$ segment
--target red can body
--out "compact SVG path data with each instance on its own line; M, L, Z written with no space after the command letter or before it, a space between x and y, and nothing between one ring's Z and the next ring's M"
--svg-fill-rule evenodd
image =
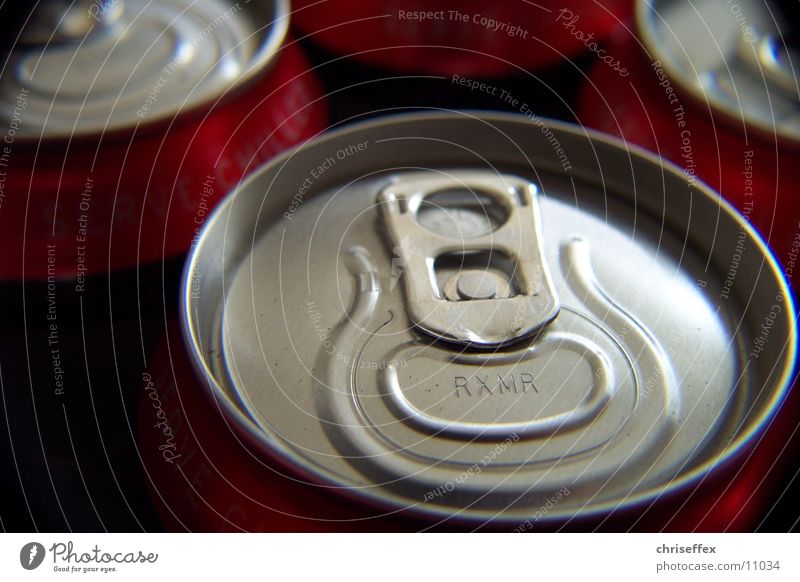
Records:
M260 456L248 447L247 441L223 415L217 402L210 401L197 380L177 323L173 322L142 380L143 389L138 424L141 457L153 499L166 528L173 531L365 531L412 531L426 529L473 530L477 524L415 518L407 512L370 507L347 497L346 491L310 483L290 468ZM788 462L796 453L798 437L792 420L800 410L798 391L793 389L778 415L753 448L743 451L728 467L717 467L698 483L644 504L627 508L612 515L588 519L575 519L565 523L538 523L491 526L509 531L662 531L687 532L753 531L772 508Z
M800 144L733 119L709 103L701 102L686 92L666 74L660 62L649 58L636 38L627 33L618 36L608 48L609 53L622 55L631 75L624 79L602 63L595 66L579 97L578 114L581 123L612 134L632 143L646 148L678 164L691 176L706 182L740 210L762 234L784 266L786 276L791 281L800 248L800 200L797 196L797 185L800 181Z
M421 0L374 3L363 0L326 1L300 0L293 4L293 22L300 32L336 54L351 56L369 65L400 72L488 77L518 73L525 69L536 70L559 64L585 52L598 49L598 44L626 22L631 12L631 0L612 0L604 3L580 0L526 2L522 0L506 0L490 3L477 1Z
M0 279L78 278L115 269L121 269L185 253L218 200L249 172L274 155L317 134L325 127L327 115L320 88L297 44L285 44L265 74L203 110L179 113L167 121L108 134L64 140L18 140L8 147L4 165L4 195L0 209L0 244L4 250L0 268Z

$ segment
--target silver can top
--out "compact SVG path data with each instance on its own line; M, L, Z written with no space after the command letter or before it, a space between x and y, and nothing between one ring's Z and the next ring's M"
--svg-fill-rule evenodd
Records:
M308 144L261 169L227 198L206 228L186 269L183 320L197 367L214 397L255 448L289 463L309 479L391 507L480 520L522 521L547 506L545 520L604 512L656 497L723 464L763 429L786 390L796 348L793 305L780 272L761 239L734 210L703 185L692 186L678 169L645 153L571 125L510 115L432 114L389 118L349 127ZM769 318L769 337L761 337L765 318Z
M737 121L740 127L742 121L755 128L794 141L800 141L800 88L796 71L800 61L800 47L788 45L787 29L800 23L780 23L778 11L770 10L765 0L738 0L734 3L717 0L638 0L637 19L641 39L651 57L660 62L671 78L700 101L708 104Z
M288 25L288 8L286 0L259 0L236 2L225 0L122 0L96 1L43 3L35 12L0 74L0 116L19 116L17 136L31 139L60 138L131 129L138 124L161 121L215 100L265 69L285 38Z

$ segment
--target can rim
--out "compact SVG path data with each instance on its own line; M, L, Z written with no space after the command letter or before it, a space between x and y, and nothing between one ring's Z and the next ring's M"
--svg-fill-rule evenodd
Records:
M765 260L764 267L775 278L788 306L785 314L790 335L785 346L785 364L774 384L776 389L758 416L749 422L747 430L734 438L723 450L679 477L664 484L626 497L624 502L603 502L575 513L555 510L542 516L539 521L549 524L588 519L623 512L701 483L708 475L729 464L754 444L755 437L765 431L791 389L793 375L797 369L798 327L796 304L779 263L760 234L729 202L718 195L704 182L697 180L693 190L711 199L753 239ZM193 368L205 388L206 396L215 403L237 430L259 454L276 461L313 485L326 487L340 495L394 512L408 512L424 516L472 523L483 522L490 517L493 523L517 523L520 517L502 514L456 513L424 504L403 505L366 489L360 490L338 483L327 475L311 470L310 465L293 455L279 442L266 442L258 425L235 404L216 380L206 361L198 351L190 348L189 353ZM378 126L398 124L402 122L460 118L464 115L490 122L531 123L526 116L519 114L465 110L444 112L425 108L427 112L399 113L353 123L325 134L291 149L269 162L270 166L284 164L310 143L317 145ZM192 303L192 275L214 224L225 219L226 212L238 192L257 179L259 172L254 172L230 191L211 214L197 242L186 261L181 279L180 302L180 324L183 340L190 346L199 345L199 335L190 316ZM625 149L629 155L660 167L661 171L685 179L685 174L678 165L639 146L599 131L558 120L542 118L551 127L570 134L585 137L600 145Z
M745 115L738 114L735 108L726 107L710 98L702 88L689 82L684 78L684 74L674 65L671 59L659 59L661 65L668 77L678 85L692 100L695 106L705 105L709 109L715 113L719 113L727 127L732 128L741 127L743 122L748 130L753 130L760 139L770 139L800 148L800 137L788 131L784 131L783 127L773 115L773 124L764 123L757 119L749 118ZM655 40L651 28L648 24L648 16L654 8L650 0L636 0L635 13L635 28L644 51L648 57L652 55L661 55L662 51Z
M275 16L271 22L263 25L269 28L265 41L259 48L252 63L238 78L218 92L186 107L179 106L177 110L168 110L156 112L145 121L138 121L116 125L110 124L101 130L82 130L79 125L68 131L57 130L52 132L44 130L38 134L22 134L17 136L17 140L24 143L33 144L44 142L81 141L100 138L113 139L140 131L145 132L172 122L177 122L211 108L216 104L234 98L239 91L269 71L279 54L281 48L288 36L291 15L290 0L270 0L274 7Z

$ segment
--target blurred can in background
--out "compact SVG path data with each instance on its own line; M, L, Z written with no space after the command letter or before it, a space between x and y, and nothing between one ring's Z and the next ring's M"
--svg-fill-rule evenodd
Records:
M506 0L489 3L477 1L427 0L395 1L376 3L363 0L323 1L299 0L293 3L293 20L298 31L337 55L347 56L376 67L403 73L489 77L519 73L523 70L540 70L577 57L586 52L602 50L600 45L615 30L623 27L630 12L631 0L613 0L602 3L589 0L542 1Z
M2 6L0 24L4 34L0 89L0 295L7 313L0 339L2 390L0 472L9 476L7 502L0 510L3 525L8 529L60 531L125 531L158 528L143 482L131 426L141 390L140 373L164 328L164 318L177 308L177 283L185 254L219 198L265 160L324 129L327 115L320 86L300 48L287 37L289 12L287 1L164 0L52 1Z
M217 200L253 168L279 152L324 130L326 117L319 86L298 47L287 39L289 12L286 0L237 2L222 0L146 2L139 0L43 3L33 12L0 75L0 244L5 249L0 264L0 279L78 278L134 266L185 253Z
M600 63L595 65L580 95L578 109L580 121L661 154L681 166L691 181L703 180L733 203L761 232L783 264L790 281L797 273L800 250L800 198L796 195L800 177L800 94L796 71L798 60L797 44L798 2L771 3L764 0L682 2L678 0L641 1L636 4L636 33L620 33L607 50L622 59L631 73L627 79Z

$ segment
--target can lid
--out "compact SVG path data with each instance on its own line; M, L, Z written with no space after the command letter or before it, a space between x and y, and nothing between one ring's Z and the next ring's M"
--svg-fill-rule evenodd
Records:
M183 316L195 363L215 398L256 449L290 463L313 481L398 508L484 520L561 519L607 511L657 496L706 473L727 460L760 433L786 391L796 349L794 311L786 284L762 240L741 216L704 185L692 185L679 168L576 126L516 115L431 114L381 119L328 134L265 166L225 200L206 227L186 269ZM769 319L769 337L761 337L765 317Z
M659 61L673 80L693 95L736 120L789 140L800 141L800 96L796 68L800 62L800 48L793 43L797 36L789 33L792 26L800 26L797 22L781 22L778 11L770 11L764 0L738 0L734 3L711 0L684 1L680 0L638 0L637 19L641 39L652 58Z
M264 69L284 40L288 25L288 8L285 0L264 0L234 4L226 0L111 0L107 1L42 3L9 58L0 76L0 110L7 124L14 120L18 128L17 137L43 139L86 135L133 128L136 124L161 121L214 100Z

